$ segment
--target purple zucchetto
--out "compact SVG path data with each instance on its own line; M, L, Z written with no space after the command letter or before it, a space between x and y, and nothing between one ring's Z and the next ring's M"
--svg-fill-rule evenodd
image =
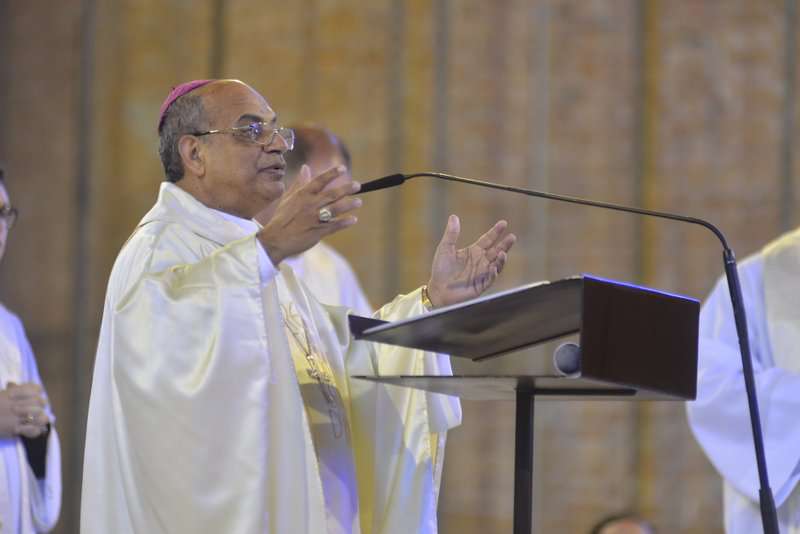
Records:
M196 89L215 81L215 79L206 79L204 80L195 80L183 83L173 87L171 91L160 107L158 127L158 132L160 133L167 113L171 105L180 97Z

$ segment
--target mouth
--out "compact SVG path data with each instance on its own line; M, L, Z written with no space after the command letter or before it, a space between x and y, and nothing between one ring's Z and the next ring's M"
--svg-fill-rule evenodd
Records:
M279 161L267 166L258 169L259 174L268 174L272 176L277 177L277 179L282 179L285 174L286 166L285 162Z

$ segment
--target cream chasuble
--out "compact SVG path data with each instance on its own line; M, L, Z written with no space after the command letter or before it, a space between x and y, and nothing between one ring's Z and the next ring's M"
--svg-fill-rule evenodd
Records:
M800 382L800 230L796 230L777 239L765 247L762 253L764 260L764 294L768 335L775 367L791 377L793 382ZM778 490L785 495L779 495L779 520L782 531L788 534L800 534L800 487L798 483L800 476L800 421L795 410L800 404L800 391L795 389L790 403L784 403L783 410L791 418L785 422L792 426L783 433L782 439L788 442L782 446L772 446L766 450L769 456L768 468L773 467L777 460L783 471L777 477ZM783 392L773 389L772 395L779 398ZM788 450L793 450L794 454L786 454ZM765 394L759 391L760 398Z
M433 533L437 532L431 434L443 433L460 422L460 407L456 399L408 389L378 386L348 378L355 374L396 374L451 373L447 356L351 341L347 325L346 309L322 306L285 267L264 277L259 268L260 246L255 238L173 185L164 183L157 202L121 251L111 274L97 354L87 430L81 525L83 534L171 533L380 534ZM418 290L394 301L377 312L376 317L391 320L423 313Z
M763 252L764 260L764 285L767 323L776 366L800 374L800 229L780 238L766 246Z

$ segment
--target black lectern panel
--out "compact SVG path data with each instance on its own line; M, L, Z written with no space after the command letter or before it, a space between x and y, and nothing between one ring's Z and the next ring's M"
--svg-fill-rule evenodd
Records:
M582 376L660 391L688 399L696 398L696 383L699 301L646 288L584 276L583 321L580 337Z

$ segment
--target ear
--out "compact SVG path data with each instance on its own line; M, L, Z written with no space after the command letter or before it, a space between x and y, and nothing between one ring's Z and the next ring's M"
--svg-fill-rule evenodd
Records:
M180 155L185 172L197 176L203 176L205 173L205 157L203 145L197 137L190 135L183 135L178 142L178 151Z

